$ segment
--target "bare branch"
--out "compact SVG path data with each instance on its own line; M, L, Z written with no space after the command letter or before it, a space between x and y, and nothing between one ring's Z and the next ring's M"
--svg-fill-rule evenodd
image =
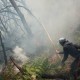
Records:
M3 10L5 11L1 11L0 13L9 12L7 13L13 14L17 16L18 16L17 13L11 12L13 11Z
M9 5L5 7L0 10L1 11L7 8L14 7L11 5ZM21 7L28 11L29 11L30 14L29 8L28 10L26 7L19 5L16 7Z
M13 63L19 70L24 76L24 70L17 64L12 56L10 56L10 59Z
M17 6L14 0L9 0L16 11L21 19L22 22L24 27L27 31L30 36L32 36L32 32L27 23L24 16L21 12L19 8Z
M0 16L0 21L4 28L7 33L8 33L8 31L3 22Z

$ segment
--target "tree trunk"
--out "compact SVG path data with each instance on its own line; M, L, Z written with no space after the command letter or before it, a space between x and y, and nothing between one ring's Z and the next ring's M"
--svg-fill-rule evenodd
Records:
M24 16L20 10L17 6L14 0L9 0L14 8L18 14L22 22L24 27L27 31L30 36L32 36L32 34L31 30L28 25L26 21Z
M6 54L4 45L2 40L1 33L0 31L0 36L1 44L4 56L5 65L7 65L8 61L7 60L7 55Z

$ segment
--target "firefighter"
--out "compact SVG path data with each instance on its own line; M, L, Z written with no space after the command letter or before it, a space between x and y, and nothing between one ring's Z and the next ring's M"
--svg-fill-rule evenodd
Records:
M65 55L64 56L62 60L61 65L64 65L66 60L67 60L67 59L69 55L73 57L74 59L74 60L71 65L71 69L70 73L73 74L74 74L75 69L77 69L77 65L80 59L80 53L79 48L80 50L80 45L74 44L70 42L64 38L60 38L59 41L60 45L63 47L63 51L61 52L57 50L57 53Z

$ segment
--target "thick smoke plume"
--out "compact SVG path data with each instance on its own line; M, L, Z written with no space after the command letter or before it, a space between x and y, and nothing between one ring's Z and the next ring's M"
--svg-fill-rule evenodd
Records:
M16 61L21 64L28 63L26 62L30 59L26 56L26 54L23 50L23 49L18 46L16 46L13 51L15 53L13 55Z

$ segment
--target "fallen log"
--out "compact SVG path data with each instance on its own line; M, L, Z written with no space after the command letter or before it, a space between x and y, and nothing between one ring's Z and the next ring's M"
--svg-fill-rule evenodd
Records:
M64 73L61 73L57 74L53 74L55 75L49 74L43 74L42 73L41 78L46 79L60 79L65 80L69 80L69 74L64 75Z
M22 75L23 74L24 75L25 70L23 69L17 64L12 56L10 56L10 59L14 65L18 68Z

